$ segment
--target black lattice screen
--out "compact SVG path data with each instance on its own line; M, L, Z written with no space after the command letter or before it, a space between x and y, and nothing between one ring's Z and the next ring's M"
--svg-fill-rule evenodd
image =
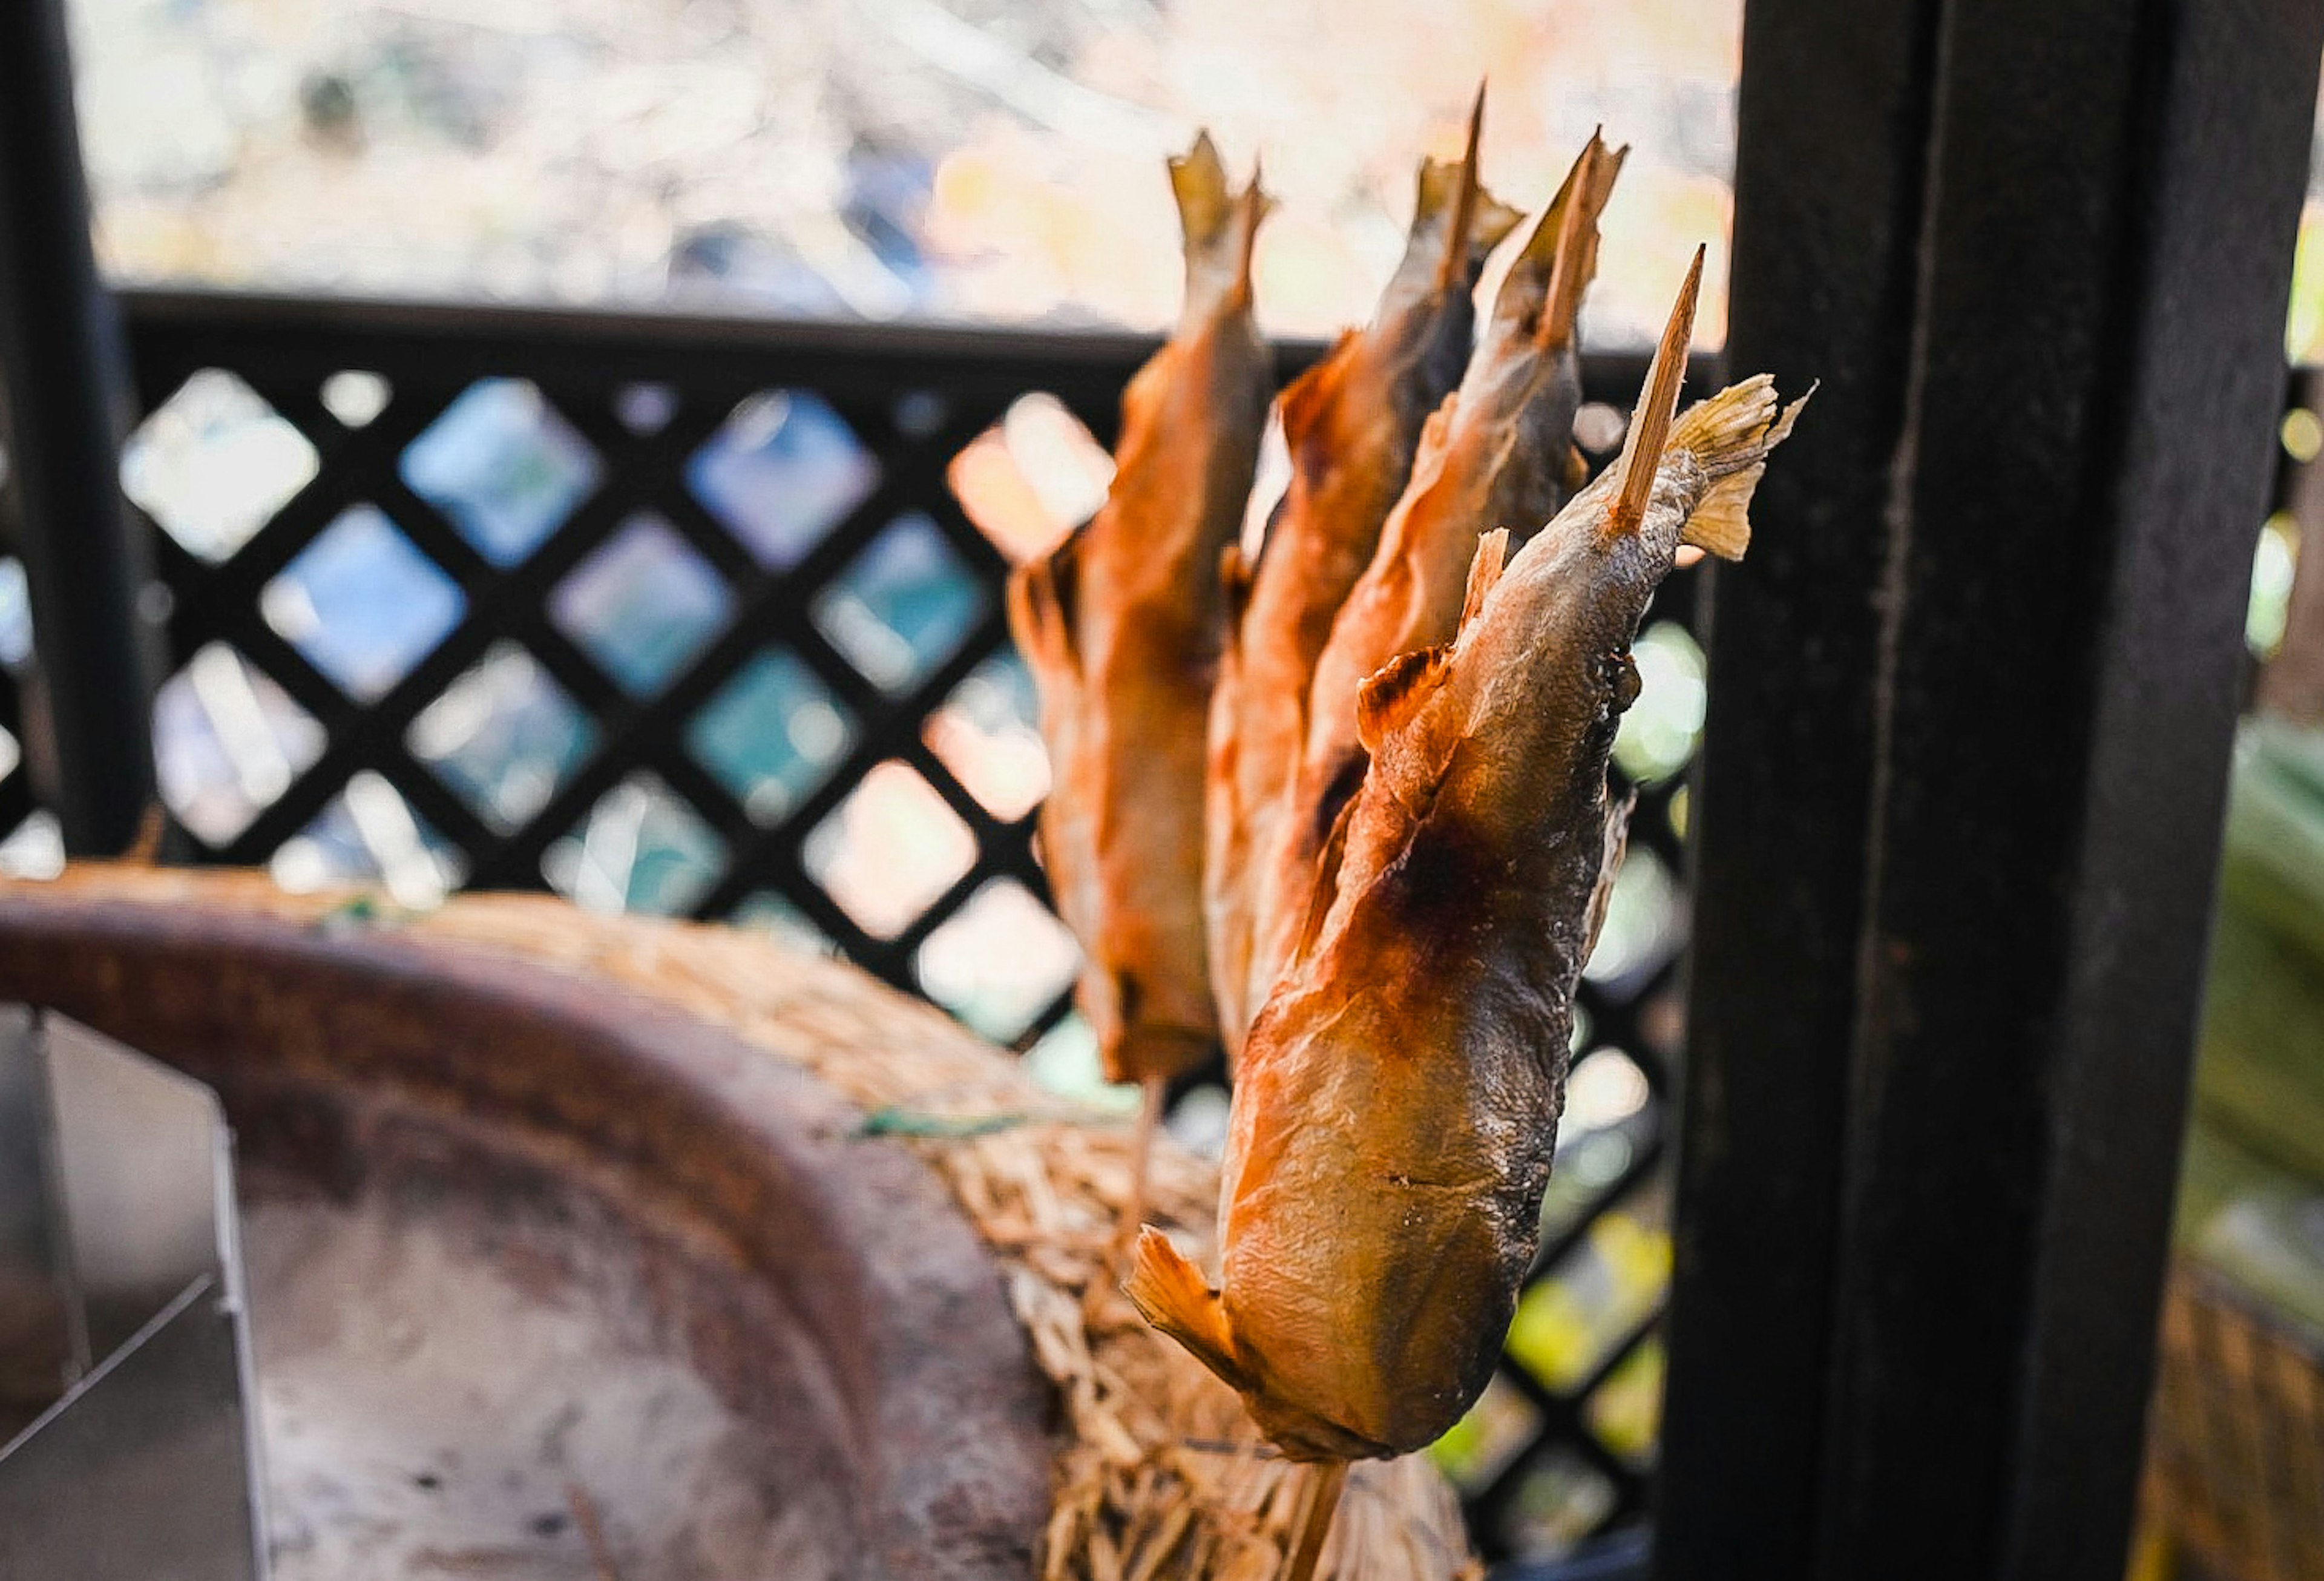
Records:
M420 901L447 885L562 889L584 903L739 919L812 938L1024 1049L1056 1036L1071 1006L1030 840L1039 772L1028 692L1010 656L999 595L1010 533L1073 507L1074 490L1041 489L1112 441L1120 389L1151 345L1136 337L785 326L718 320L136 293L128 300L143 424L124 478L149 514L170 615L173 672L156 710L174 853L191 861L270 864L290 883L370 876ZM1677 1043L1683 769L1700 717L1701 660L1687 637L1692 578L1666 590L1641 652L1649 697L1665 702L1622 756L1646 777L1628 885L1591 978L1542 1259L1488 1400L1440 1449L1490 1556L1554 1551L1642 1512L1660 1390L1656 1325L1668 1265L1663 1119ZM1622 356L1590 364L1591 399L1626 410L1643 364ZM975 965L1049 960L1051 976L979 997ZM0 835L31 809L22 769L0 776ZM1586 437L1602 455L1619 440L1617 413L1597 410ZM14 683L0 686L0 724L15 733Z

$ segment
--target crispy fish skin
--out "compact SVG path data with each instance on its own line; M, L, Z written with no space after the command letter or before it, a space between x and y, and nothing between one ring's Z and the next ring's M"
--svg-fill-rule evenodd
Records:
M1594 134L1501 284L1489 320L1458 388L1426 421L1408 483L1386 521L1374 556L1339 610L1314 668L1299 768L1268 846L1256 851L1252 934L1244 1003L1256 1007L1272 987L1296 939L1322 843L1362 766L1354 704L1363 680L1398 653L1450 640L1461 608L1464 578L1482 534L1505 526L1525 534L1556 513L1579 480L1571 430L1581 402L1577 312L1596 265L1599 222L1628 151L1609 151Z
M1424 422L1462 375L1474 328L1473 288L1489 254L1522 217L1479 185L1476 161L1482 93L1462 162L1423 161L1408 246L1369 326L1342 335L1329 354L1284 391L1277 404L1293 469L1287 491L1269 524L1254 569L1244 564L1240 548L1227 549L1228 638L1210 711L1204 906L1213 986L1230 1056L1237 1052L1257 1003L1250 990L1254 889L1250 854L1273 848L1275 826L1296 783L1306 730L1306 692L1334 615L1374 554L1382 524L1406 485Z
M1205 134L1169 170L1186 237L1186 300L1172 336L1127 387L1114 483L1098 515L1052 554L1019 569L1010 587L1010 624L1037 680L1053 761L1053 789L1041 818L1042 851L1062 912L1084 948L1077 999L1095 1031L1108 1077L1120 1082L1170 1077L1201 1063L1216 1040L1216 1021L1207 980L1201 896L1206 712L1218 663L1224 597L1216 569L1242 520L1272 385L1271 361L1252 321L1251 248L1267 204L1255 178L1240 194L1230 194L1217 152Z
M1489 1381L1536 1240L1560 1112L1573 994L1622 841L1628 807L1609 798L1606 766L1617 725L1639 684L1628 651L1648 600L1684 541L1739 555L1758 470L1793 422L1763 376L1715 395L1643 446L1622 469L1588 488L1502 569L1508 540L1497 532L1480 548L1455 641L1401 656L1366 683L1360 706L1371 768L1335 828L1298 955L1253 1027L1239 1073L1222 1193L1223 1286L1215 1292L1157 1231L1144 1234L1129 1289L1143 1312L1239 1390L1260 1426L1288 1456L1314 1460L1389 1456L1425 1447L1457 1421Z

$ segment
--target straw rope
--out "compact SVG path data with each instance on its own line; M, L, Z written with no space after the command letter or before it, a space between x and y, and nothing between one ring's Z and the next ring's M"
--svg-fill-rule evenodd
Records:
M1287 1571L1301 1511L1301 1469L1267 1451L1235 1396L1182 1350L1148 1327L1117 1289L1115 1224L1131 1186L1130 1124L1046 1093L1012 1060L934 1010L887 991L848 966L807 957L730 928L590 914L543 896L462 895L426 915L401 911L365 892L288 896L261 874L91 865L75 867L59 883L76 894L171 906L256 911L309 926L389 928L430 945L493 951L647 994L730 1031L828 1084L937 1170L992 1252L1039 1367L1056 1386L1064 1410L1053 1461L1053 1503L1039 1564L1043 1581L1275 1581ZM1422 1457L1354 1467L1318 1574L1343 1581L1472 1581L1478 1575L1450 1488ZM1156 1139L1145 1211L1199 1262L1213 1260L1216 1169L1160 1136Z

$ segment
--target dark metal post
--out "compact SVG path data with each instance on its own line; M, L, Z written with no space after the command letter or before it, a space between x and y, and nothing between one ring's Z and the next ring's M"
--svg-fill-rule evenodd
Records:
M2309 0L1928 0L1919 7L1756 0L1746 14L1733 365L1827 378L1826 393L1769 478L1753 562L1716 585L1683 1179L1659 1560L1664 1577L2114 1579L2122 1573L2213 885L2252 544L2267 500L2292 236L2306 176L2324 13Z
M28 756L43 799L60 816L68 849L78 854L115 854L127 846L153 792L150 711L154 643L136 607L147 578L140 540L133 536L118 484L118 438L128 410L117 314L95 269L61 0L14 0L0 6L0 389L5 389L11 478L18 498L35 634L37 678L25 710Z

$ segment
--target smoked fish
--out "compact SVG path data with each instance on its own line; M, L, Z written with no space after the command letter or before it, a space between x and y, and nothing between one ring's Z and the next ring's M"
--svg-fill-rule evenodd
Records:
M1362 681L1353 705L1365 769L1331 831L1293 957L1251 1028L1238 1070L1221 1198L1222 1280L1217 1290L1156 1229L1142 1233L1127 1289L1142 1312L1240 1391L1263 1431L1290 1457L1324 1462L1402 1454L1429 1444L1455 1422L1486 1386L1532 1257L1562 1101L1573 996L1625 839L1628 804L1609 795L1607 763L1617 726L1640 684L1628 652L1649 599L1685 542L1735 559L1748 543L1748 505L1766 458L1797 418L1759 375L1675 415L1702 261L1699 254L1662 342L1621 458L1512 555L1507 532L1490 532L1478 546L1446 641L1400 652Z
M1185 235L1186 287L1182 312L1167 341L1132 379L1124 394L1116 476L1098 514L1055 550L1018 568L1007 594L1011 630L1035 679L1052 761L1052 789L1039 825L1042 855L1061 913L1084 948L1076 999L1094 1031L1110 1080L1155 1083L1201 1063L1218 1037L1206 970L1201 889L1205 729L1225 616L1218 568L1243 518L1273 384L1271 360L1253 322L1251 264L1255 235L1268 206L1255 174L1240 193L1231 193L1218 153L1205 134L1169 170Z
M1266 848L1253 852L1252 938L1243 1002L1254 1011L1273 987L1296 938L1323 840L1363 767L1354 706L1363 680L1401 652L1448 641L1461 609L1464 578L1483 533L1508 527L1523 538L1552 517L1581 482L1583 468L1571 435L1581 401L1578 313L1596 266L1599 223L1626 155L1593 135L1508 270L1459 385L1425 422L1407 484L1385 522L1373 556L1333 617L1310 682L1299 765Z
M1308 687L1335 615L1374 554L1382 525L1406 485L1424 423L1461 379L1472 348L1475 286L1488 256L1523 217L1481 187L1477 159L1484 101L1481 89L1470 119L1467 148L1460 162L1423 161L1407 247L1369 325L1342 334L1324 358L1286 388L1277 404L1292 473L1252 564L1237 545L1226 550L1227 627L1217 688L1211 701L1204 892L1212 982L1230 1056L1237 1050L1257 1003L1250 996L1254 852L1272 850L1277 821L1290 800L1305 744Z

